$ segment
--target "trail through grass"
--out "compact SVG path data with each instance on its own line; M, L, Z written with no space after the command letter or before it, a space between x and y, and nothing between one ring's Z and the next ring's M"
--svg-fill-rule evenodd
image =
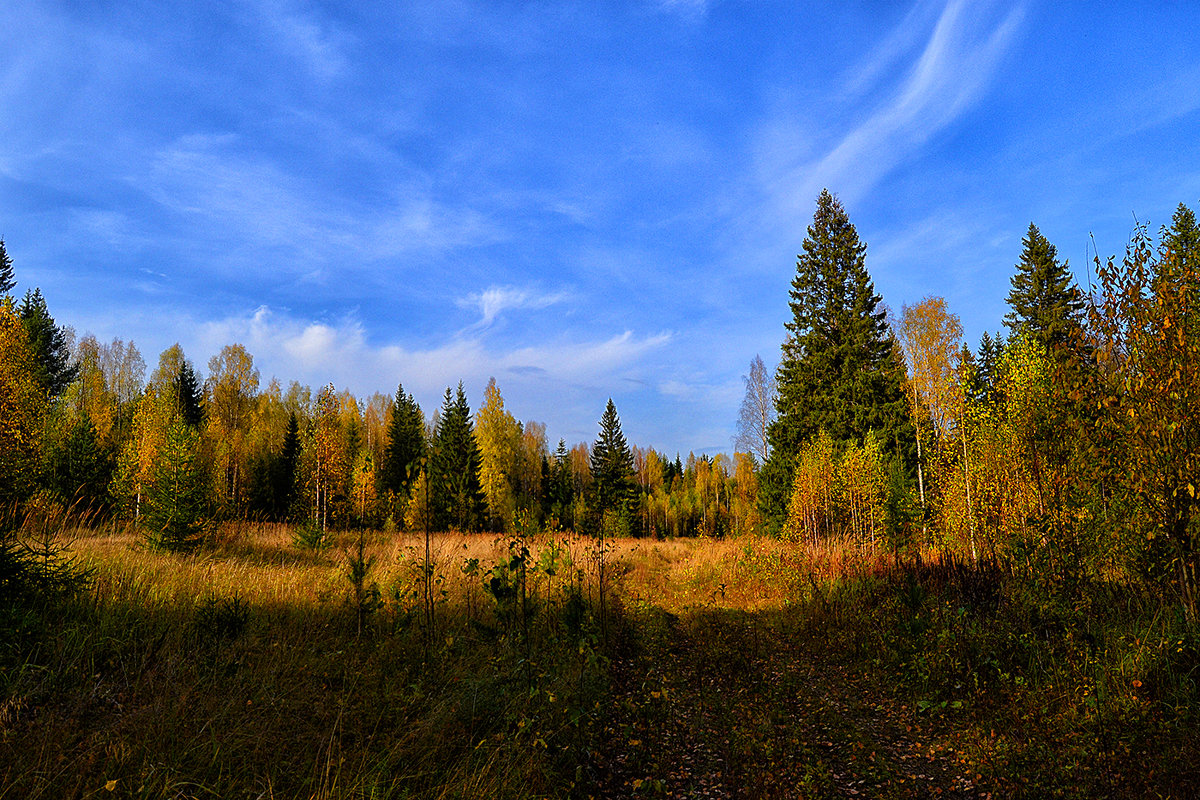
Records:
M787 615L715 610L695 611L679 616L652 607L641 612L637 652L615 666L615 715L604 731L605 765L602 796L815 798L820 797L987 797L988 791L980 776L953 747L954 731L918 716L910 707L901 705L835 659L821 641L789 624Z

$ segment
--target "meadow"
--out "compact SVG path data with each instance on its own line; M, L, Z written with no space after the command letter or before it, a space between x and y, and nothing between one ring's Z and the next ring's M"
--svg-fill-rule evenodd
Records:
M919 562L839 540L807 545L759 537L599 540L550 531L514 536L340 532L315 542L289 525L228 524L201 550L185 557L148 549L136 531L112 525L57 534L87 583L72 595L5 609L0 681L0 798L175 797L267 798L694 797L1191 797L1200 794L1200 737L1196 732L1200 640L1183 613L1145 589L1119 582L1047 588L1000 564L966 564L928 554Z

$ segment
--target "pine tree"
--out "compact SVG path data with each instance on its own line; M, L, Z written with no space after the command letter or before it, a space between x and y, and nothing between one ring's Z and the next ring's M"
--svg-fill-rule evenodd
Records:
M11 258L7 254L4 240L0 237L0 295L7 295L16 285Z
M425 454L424 423L420 408L413 397L405 392L399 384L390 412L387 433L388 442L384 452L380 475L380 487L384 492L389 491L400 497L407 497L418 473L419 465Z
M430 502L434 526L440 529L456 529L462 531L475 531L480 529L485 513L484 497L480 486L480 454L474 435L470 409L460 381L454 397L447 387L433 442L430 476Z
M1005 317L1005 323L1015 334L1025 330L1049 353L1057 352L1069 344L1080 328L1084 306L1083 297L1074 283L1066 263L1058 261L1056 248L1042 234L1032 222L1023 243L1023 249L1011 282L1012 287L1007 299L1011 310Z
M836 443L862 445L869 431L874 431L892 458L899 458L906 467L913 463L913 438L904 389L905 371L886 323L886 315L865 266L865 247L840 202L826 190L819 196L813 222L808 228L790 293L791 321L786 324L788 333L777 374L777 418L769 430L771 452L761 476L761 508L773 530L781 528L790 492L793 460L804 444L820 431L827 431Z
M601 515L610 512L627 515L631 513L636 491L632 453L623 434L615 405L610 397L600 423L600 434L592 446L590 466L594 482L593 488L595 497L594 510Z
M51 398L57 398L75 378L76 368L70 364L70 352L65 328L58 327L49 312L44 298L38 288L26 292L18 310L27 333L38 364L38 380Z

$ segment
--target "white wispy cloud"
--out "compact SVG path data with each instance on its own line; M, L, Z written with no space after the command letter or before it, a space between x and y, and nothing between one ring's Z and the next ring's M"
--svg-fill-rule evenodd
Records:
M853 99L866 95L893 72L897 63L921 45L923 34L943 10L938 2L918 2L908 11L903 20L892 29L880 44L849 70L842 80L841 92L848 99Z
M889 93L876 86L885 69L894 69L895 62L909 47L906 34L895 34L884 41L875 59L869 59L863 67L866 83L886 97L873 111L838 138L830 148L777 174L766 191L783 219L803 218L803 212L822 188L832 188L850 202L868 192L878 181L979 100L1013 40L1024 14L1020 5L1000 15L961 0L952 0L944 5L917 58L902 72L904 77ZM802 154L806 147L778 140L778 126L767 125L775 137L762 156L783 162L775 151L782 146ZM856 93L863 88L857 79L851 79L851 89ZM911 14L904 24L912 24Z
M269 40L275 46L287 50L318 80L327 82L348 72L349 61L343 53L348 35L326 20L321 18L312 10L304 7L302 3L285 0L271 0L257 3L257 11Z
M152 199L183 216L193 228L203 232L199 239L210 242L226 240L251 253L258 248L285 248L296 255L285 263L297 274L311 274L314 265L335 258L340 270L353 269L355 261L389 258L476 246L504 238L499 228L475 208L440 202L419 179L407 179L392 190L393 201L366 208L356 207L352 202L334 203L324 190L269 158L247 150L249 145L231 133L185 135L156 153L143 183Z
M687 19L693 21L701 19L707 14L710 4L709 0L656 0L655 5L662 11L678 14Z
M477 329L489 327L500 314L506 311L526 309L533 310L545 308L565 301L570 296L565 292L544 293L532 289L509 286L491 286L485 290L471 294L457 301L457 305L466 308L478 308L481 316L473 328Z

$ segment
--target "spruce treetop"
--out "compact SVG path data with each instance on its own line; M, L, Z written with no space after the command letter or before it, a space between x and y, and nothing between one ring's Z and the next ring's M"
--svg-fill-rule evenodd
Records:
M11 258L8 256L3 238L0 238L0 295L7 295L16 285Z
M598 511L618 510L624 505L632 490L634 469L632 452L622 432L620 422L614 402L609 398L601 422L600 434L592 447L590 465L595 484Z
M475 439L470 410L461 381L455 394L447 388L434 437L430 481L435 524L442 529L454 528L461 531L478 530L483 520L484 499L480 484L480 453Z
M1040 232L1035 224L1031 223L1023 242L1023 249L1011 282L1012 288L1007 299L1011 310L1004 318L1005 324L1015 333L1026 331L1049 352L1066 344L1074 330L1079 328L1084 305L1083 298L1074 283L1066 263L1058 260L1056 248Z
M383 489L399 494L407 494L417 476L418 466L425 453L424 423L421 411L414 398L405 392L402 385L398 385L397 392L390 411L387 433L387 441L380 476L380 483Z
M21 302L18 311L37 360L39 372L38 380L51 398L57 398L75 378L78 369L70 363L70 348L66 329L58 326L50 314L45 300L40 290L35 288L28 291Z
M904 388L904 366L886 321L886 311L865 267L866 248L840 201L826 190L819 195L812 224L808 226L789 295L790 319L777 373L776 419L767 430L771 452L763 468L760 486L760 507L772 528L778 528L785 514L795 458L805 444L822 431L838 443L860 445L873 430L886 449L908 465L915 446Z
M869 429L877 429L891 446L894 428L908 418L902 389L904 373L886 322L886 312L865 267L865 248L840 201L825 189L818 198L813 223L808 227L789 297L792 319L785 326L788 331L777 376L779 418L771 427L772 449L778 446L790 454L820 429L825 429L838 441L861 441Z
M1171 227L1163 231L1162 241L1164 256L1161 260L1162 277L1173 280L1181 276L1195 273L1197 264L1200 260L1200 229L1194 212L1181 202L1173 215ZM1193 286L1193 292L1199 291Z

